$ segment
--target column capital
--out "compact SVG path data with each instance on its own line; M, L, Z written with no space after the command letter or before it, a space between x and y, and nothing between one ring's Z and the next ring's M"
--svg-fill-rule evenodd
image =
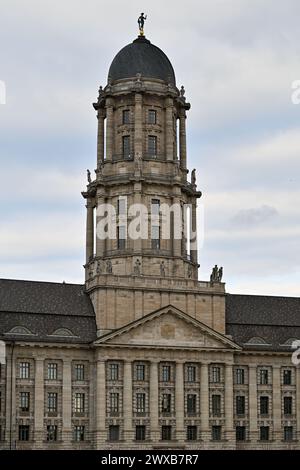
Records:
M97 118L104 119L105 117L105 108L99 108L97 112Z
M108 108L112 108L114 105L114 99L112 97L108 97L106 100L105 106L106 110Z

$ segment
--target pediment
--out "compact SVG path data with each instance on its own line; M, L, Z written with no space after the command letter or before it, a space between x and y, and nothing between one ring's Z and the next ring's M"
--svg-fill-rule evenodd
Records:
M171 347L220 349L240 349L240 347L227 337L217 332L173 306L170 305L147 315L119 329L107 334L95 341L95 344L112 344L138 346Z

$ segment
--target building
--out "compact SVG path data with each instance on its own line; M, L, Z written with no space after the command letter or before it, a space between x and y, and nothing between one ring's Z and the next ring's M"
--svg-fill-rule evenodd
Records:
M100 87L98 100L94 105L98 120L97 166L95 179L88 171L88 185L84 193L87 211L85 285L77 285L2 279L0 283L0 331L3 348L0 381L0 448L35 449L300 449L300 370L292 360L292 342L300 336L300 298L290 298L226 294L221 271L215 266L210 281L198 281L198 258L195 240L197 199L202 195L197 188L195 171L188 182L186 142L186 114L190 107L183 88L177 89L173 67L165 54L145 38L141 25L140 36L118 53L111 64L105 88ZM181 209L189 205L189 228L183 214L172 211L170 236L162 237L164 218L161 208L174 206ZM146 209L137 231L146 236L128 237L129 224L134 224L137 206ZM107 237L99 236L98 229L105 218L116 225L116 233Z

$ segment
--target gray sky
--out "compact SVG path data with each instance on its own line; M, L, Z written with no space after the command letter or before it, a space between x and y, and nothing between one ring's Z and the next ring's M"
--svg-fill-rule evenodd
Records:
M300 4L298 0L272 0L141 1L62 0L1 0L0 15L0 79L6 83L6 105L0 104L0 277L73 282L83 282L85 219L84 201L80 193L86 183L86 168L96 168L96 116L91 104L96 98L99 85L105 85L109 65L116 53L137 36L137 18L142 9L148 16L145 29L148 38L168 55L174 67L178 86L185 85L187 99L193 104L188 117L188 163L190 169L196 168L198 188L202 190L201 208L204 212L204 244L200 249L200 279L207 280L214 263L224 266L224 278L229 292L299 296L300 272L299 240L300 236L300 105L291 104L292 82L300 78Z

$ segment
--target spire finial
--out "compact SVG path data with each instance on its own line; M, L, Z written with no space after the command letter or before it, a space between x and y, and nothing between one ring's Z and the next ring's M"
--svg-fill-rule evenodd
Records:
M140 36L144 36L144 25L146 18L147 20L147 15L143 15L145 14L143 13L142 12L138 19L138 23L139 27Z

